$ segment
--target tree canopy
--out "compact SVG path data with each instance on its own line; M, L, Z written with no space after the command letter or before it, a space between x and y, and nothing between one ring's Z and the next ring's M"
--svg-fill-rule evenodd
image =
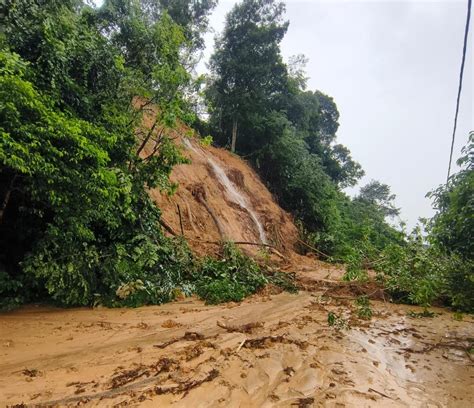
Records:
M7 2L4 31L0 46L0 133L0 175L2 199L1 216L0 291L4 298L19 301L46 293L62 304L90 304L96 295L112 296L121 284L138 280L145 282L149 299L165 299L170 296L170 276L181 273L175 253L180 247L164 237L158 223L160 212L148 197L146 189L156 187L166 190L174 188L168 177L174 164L184 161L179 152L165 135L178 119L186 120L188 114L185 93L191 85L191 76L184 65L183 52L195 46L187 38L188 26L181 26L174 21L164 6L155 2L116 0L107 1L98 10L79 0L60 2L49 0ZM152 128L146 132L139 130L145 105L160 104ZM214 2L204 2L200 12L202 23ZM153 145L153 156L140 155L144 142ZM151 5L160 12L152 17L146 11ZM166 269L166 274L156 273Z

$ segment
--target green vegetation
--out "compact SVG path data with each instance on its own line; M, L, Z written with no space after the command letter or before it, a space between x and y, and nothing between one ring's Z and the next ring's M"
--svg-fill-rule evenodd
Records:
M149 303L168 299L171 282L177 281L186 263L182 258L182 245L165 238L158 226L160 212L149 199L145 189L155 187L172 192L173 186L168 177L174 165L184 160L165 134L179 118L186 120L186 102L182 93L193 84L181 60L181 53L190 47L183 28L172 19L165 9L157 5L153 16L137 2L106 1L101 9L93 9L81 1L43 2L16 1L7 6L0 55L0 130L2 135L0 147L2 205L1 218L0 290L3 305L47 298L64 305L90 305L100 297L113 297L118 287L142 281L145 289L134 288L133 300L121 303L143 303L146 291ZM153 127L163 129L158 137L151 132L135 135L141 123L144 106L133 103L140 98L160 105ZM152 144L155 155L145 156L142 151L145 143Z
M222 254L219 259L211 258L207 257L202 260L198 268L193 280L196 286L196 293L209 304L231 301L237 302L261 289L267 284L271 283L289 292L295 292L296 288L290 275L280 272L271 272L244 254L230 242L224 244Z
M178 119L188 120L189 112L184 94L194 86L182 55L191 55L213 1L200 1L199 19L190 16L184 25L175 21L162 3L110 0L97 10L78 0L30 2L32 1L7 1L0 47L0 186L2 201L0 217L0 291L2 306L47 298L64 305L88 305L101 300L107 303L133 305L169 300L173 289L181 284L190 256L183 243L165 238L159 226L160 212L148 197L147 188L158 188L172 192L173 186L168 177L173 166L184 160L166 135ZM146 104L141 100L161 106L151 127L161 132L139 131ZM143 149L146 143L152 147L154 155L145 155ZM117 296L115 292L126 293L128 284L130 296ZM192 1L182 3L190 8Z
M370 320L372 316L372 310L370 306L370 302L368 297L366 296L359 296L355 301L355 303L357 307L357 313L359 318L366 320Z
M213 304L229 301L233 301L238 302L250 294L254 293L267 284L268 280L260 266L256 262L244 255L237 248L228 242L223 248L222 258L218 259L210 258L204 258L195 278L196 284L197 294L208 303Z
M327 321L329 326L334 328L338 331L346 329L349 327L347 320L344 317L333 312L329 312L328 314Z
M269 271L227 244L220 259L195 259L183 240L166 238L160 227L160 211L151 201L146 191L154 187L171 194L176 187L169 178L172 168L185 160L169 136L179 123L187 123L206 134L202 145L214 143L246 156L282 206L293 214L300 228L302 238L329 260L347 263L346 280L366 280L371 268L394 298L426 307L440 301L464 311L474 311L474 135L470 137L459 164L463 169L430 194L438 213L425 224L426 235L418 229L409 235L388 222L399 213L389 186L374 180L361 188L358 197L348 197L343 188L356 185L364 172L346 147L336 142L339 114L334 99L318 90L306 90L305 56L296 56L286 64L279 48L288 27L283 3L273 0L243 0L228 14L224 31L217 41L204 95L210 118L205 121L194 114L200 101L202 80L193 75L214 0L142 0L108 0L98 9L81 0L7 0L0 12L3 16L0 49L0 308L47 298L62 305L90 305L131 306L168 301L181 294L197 293L209 303L240 300L271 282L292 291L295 284L281 273ZM368 306L360 303L362 316L370 317Z

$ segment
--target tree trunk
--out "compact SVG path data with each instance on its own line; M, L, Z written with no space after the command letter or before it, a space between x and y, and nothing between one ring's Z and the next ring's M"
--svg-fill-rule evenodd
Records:
M236 144L237 134L237 119L234 118L233 121L232 135L231 148L231 152L234 153L235 153Z

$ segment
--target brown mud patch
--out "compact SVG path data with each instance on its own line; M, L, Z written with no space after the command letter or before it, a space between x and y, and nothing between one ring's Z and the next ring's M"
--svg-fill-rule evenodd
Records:
M110 309L76 309L64 310L32 306L0 315L0 406L23 404L27 406L153 406L204 407L253 406L284 407L466 407L474 405L474 365L471 352L474 340L474 322L471 316L457 322L449 311L437 309L433 318L410 318L407 313L418 308L372 301L373 319L359 320L353 300L335 298L301 291L297 296L285 293L252 298L239 304L208 306L193 298L161 306L122 310ZM327 325L330 312L347 322L347 326L338 328ZM177 323L167 327L170 320Z

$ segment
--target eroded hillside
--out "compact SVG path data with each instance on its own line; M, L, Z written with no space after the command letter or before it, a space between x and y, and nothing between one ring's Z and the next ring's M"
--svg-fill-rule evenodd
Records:
M163 221L177 234L183 233L192 248L199 252L205 252L216 245L211 243L226 240L241 242L270 244L283 254L293 252L297 242L298 233L290 216L275 203L271 194L256 174L245 161L225 150L208 146L203 146L198 139L178 135L175 142L182 147L184 155L189 159L191 163L175 166L170 179L178 184L177 191L171 195L164 194L157 190L150 191L151 196L163 213Z

